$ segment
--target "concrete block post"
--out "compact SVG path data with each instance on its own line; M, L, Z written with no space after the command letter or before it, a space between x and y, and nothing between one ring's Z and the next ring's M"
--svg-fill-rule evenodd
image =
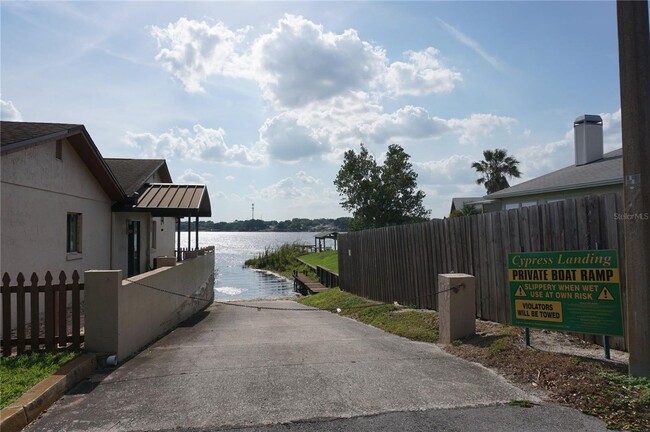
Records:
M438 274L438 283L439 342L449 344L453 340L465 337L474 334L476 329L475 324L476 309L475 302L475 278L471 275L459 273L453 273L451 274Z
M155 260L155 268L167 267L174 266L177 264L176 257L162 256L160 257L156 257Z
M91 270L84 273L85 333L85 346L88 351L112 354L118 353L118 341L119 331L118 327L119 295L119 290L122 284L122 270Z

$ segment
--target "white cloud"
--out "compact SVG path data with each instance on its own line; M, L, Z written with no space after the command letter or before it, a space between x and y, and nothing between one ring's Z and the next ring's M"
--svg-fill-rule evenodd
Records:
M246 43L251 28L232 30L222 23L210 25L205 22L182 18L166 27L150 26L150 33L158 41L159 51L156 58L168 72L181 81L188 92L204 92L203 83L212 76L224 76L255 80L259 86L263 97L279 110L303 107L321 101L326 101L355 92L375 92L379 94L406 95L421 95L452 91L461 74L446 67L438 60L438 52L433 46L420 51L405 51L406 61L390 63L385 51L381 46L362 40L356 30L348 29L339 34L327 31L323 27L301 16L286 14L269 32L261 34L250 43Z
M568 165L574 162L573 130L569 130L565 135L563 139L548 143L539 145L533 145L517 151L513 156L520 162L520 170L522 174L521 182L547 173Z
M311 130L311 134L326 146L328 153L335 152L338 148L356 145L366 137L360 130L362 125L374 122L383 112L383 107L369 93L359 92L351 92L347 95L336 97L329 101L311 103L304 108L292 111L291 115L298 119L300 123Z
M384 50L360 39L356 31L350 28L339 35L325 31L323 27L299 16L286 15L271 32L260 36L253 45L251 56L259 74L258 80L265 97L283 107L294 107L303 106L313 101L324 100L355 90L363 89L383 71L386 58Z
M444 159L421 162L414 162L414 166L418 174L418 183L437 185L453 185L473 183L476 178L475 172L471 167L472 162L476 160L467 155L453 155Z
M409 95L416 96L437 93L450 92L454 89L456 81L463 81L460 73L444 67L438 59L438 50L432 47L429 47L420 52L408 51L405 54L408 60L407 62L394 62L388 68L385 79L387 87L392 94L397 95Z
M461 119L451 119L446 122L451 128L460 133L459 142L462 144L476 144L480 138L489 135L498 128L505 128L508 132L517 121L513 118L505 116L499 116L492 114L472 114L469 118Z
M207 174L202 175L195 172L191 169L186 169L182 175L178 179L177 183L188 184L208 184L209 182L208 177L211 175Z
M228 195L223 192L219 191L218 192L212 193L210 194L211 198L211 202L213 202L219 200L228 200Z
M223 178L225 179L223 180L228 181L234 181L236 177L229 175Z
M621 113L620 107L615 113L601 113L600 115L603 120L604 149L605 153L622 147L622 136Z
M241 164L255 164L267 159L289 162L318 157L332 161L339 161L344 151L360 142L384 144L396 141L402 144L406 141L436 139L447 133L458 135L460 144L474 144L497 129L514 125L514 119L490 114L475 114L465 119L443 119L431 115L422 107L408 105L389 113L384 112L382 100L387 97L404 95L417 96L451 91L462 78L461 74L443 65L434 47L404 52L404 61L390 62L382 46L363 40L354 28L336 34L303 17L287 14L269 30L254 37L250 28L232 30L222 23L210 25L203 21L194 21L183 18L163 28L153 26L149 29L159 44L158 61L190 91L202 91L204 82L212 76L224 76L254 80L259 86L262 97L277 111L260 126L258 142L248 148L241 146L226 146L223 129L210 130L211 137L205 143L197 138L191 139L177 129L163 135L130 137L130 141L137 141L140 147L152 153Z
M377 117L373 122L366 124L360 126L360 132L372 142L383 144L393 140L414 140L436 138L451 130L446 121L435 117L431 117L424 108L411 106L407 106L398 110L391 114L383 114Z
M238 46L244 39L248 28L233 31L220 22L210 26L204 21L195 21L182 17L175 23L162 28L153 25L149 28L151 35L156 38L160 50L156 57L166 70L182 82L187 92L200 92L204 91L202 84L210 75L243 76L249 68L242 67L245 60L237 53Z
M442 25L444 29L460 42L468 47L481 57L493 67L498 70L503 70L504 66L500 60L494 56L486 52L484 48L476 41L460 31L455 27L447 23L441 19L437 18L438 22Z
M308 175L304 171L300 171L296 173L295 177L305 184L314 184L318 185L323 184L321 180Z
M197 124L191 130L178 128L174 128L164 133L157 135L148 132L142 133L127 132L123 140L130 146L140 149L143 157L175 158L180 159L190 159L216 162L225 164L242 165L259 165L265 162L264 156L257 149L253 149L240 145L228 145L225 140L225 131L221 129L210 129Z
M18 109L14 105L12 101L5 101L0 98L0 119L7 121L23 121L22 115Z
M289 199L293 200L306 198L313 195L313 190L309 187L299 187L293 178L288 177L260 190L259 195L263 198L274 200L277 199Z
M298 119L289 114L282 114L266 120L260 129L260 146L265 149L269 156L273 159L288 162L319 155L327 149L324 146L318 139L313 131L309 128L299 123Z
M293 177L286 177L268 186L258 190L254 188L248 198L255 201L256 205L262 206L264 202L270 203L274 202L281 201L283 207L294 215L320 214L326 217L335 213L340 215L341 211L338 204L340 198L337 192L333 188L327 187L323 187L320 180L311 177L300 171Z

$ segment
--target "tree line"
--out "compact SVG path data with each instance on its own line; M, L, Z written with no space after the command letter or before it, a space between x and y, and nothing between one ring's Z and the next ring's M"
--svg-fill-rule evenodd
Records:
M349 230L348 226L351 218L347 217L335 218L337 219L325 218L314 219L296 218L280 221L273 220L267 221L258 219L242 220L237 220L230 222L199 221L199 230L204 231L227 232L257 232L261 231L280 232L304 232L335 231L344 232ZM181 221L181 231L188 231L188 221ZM191 221L190 230L195 230L195 222Z

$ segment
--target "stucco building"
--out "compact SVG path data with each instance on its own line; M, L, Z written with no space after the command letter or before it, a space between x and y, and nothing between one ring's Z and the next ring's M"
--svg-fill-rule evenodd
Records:
M0 273L7 272L13 279L21 271L27 278L35 271L41 279L48 270L56 275L62 270L71 275L76 269L80 274L89 269L121 269L126 277L152 269L157 256L174 256L176 228L181 217L211 216L209 196L205 185L174 185L165 160L117 159L104 159L83 125L46 123L0 122L1 161L0 218Z

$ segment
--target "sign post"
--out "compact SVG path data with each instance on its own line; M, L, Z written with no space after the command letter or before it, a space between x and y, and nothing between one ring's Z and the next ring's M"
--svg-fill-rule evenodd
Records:
M620 281L617 254L616 250L596 250L590 251L535 252L531 253L509 253L508 258L508 271L513 325L590 334L620 336L624 334L622 319Z

